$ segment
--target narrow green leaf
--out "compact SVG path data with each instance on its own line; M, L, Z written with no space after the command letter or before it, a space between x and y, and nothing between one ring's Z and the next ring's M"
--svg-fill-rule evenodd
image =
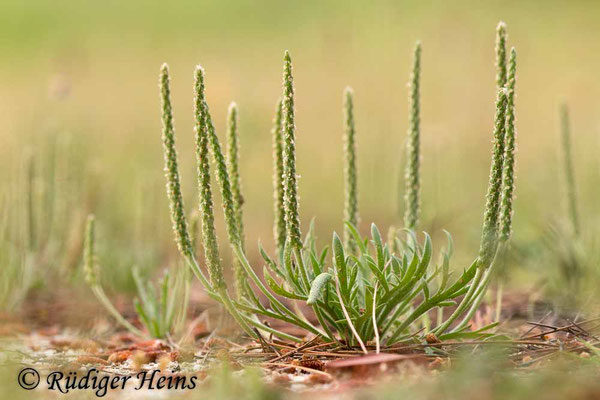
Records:
M334 232L333 236L332 245L334 256L334 263L340 283L340 289L342 293L346 292L347 288L348 279L347 278L347 268L345 256L343 246L341 241L338 235Z
M264 268L263 273L266 281L269 287L272 291L278 295L291 299L302 300L306 300L307 298L306 296L298 295L290 292L285 289L275 281L266 268Z

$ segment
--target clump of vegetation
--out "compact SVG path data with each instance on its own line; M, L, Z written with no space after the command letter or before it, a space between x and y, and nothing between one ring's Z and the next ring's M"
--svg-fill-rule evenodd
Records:
M512 49L507 63L505 24L498 26L497 57L498 81L492 160L479 256L454 280L450 266L452 243L449 234L447 248L441 252L439 262L433 262L433 245L428 234L419 242L416 232L419 212L420 121L419 94L421 44L416 45L410 87L410 123L407 147L405 212L405 230L393 233L390 243L384 243L378 228L372 224L370 239L361 237L356 226L358 220L354 115L351 90L345 91L345 219L344 242L334 231L330 248L318 250L312 224L306 236L302 237L297 193L295 103L291 56L285 51L283 74L283 95L278 105L273 127L276 255L270 257L261 246L260 251L265 263L262 280L246 258L241 232L242 220L239 174L236 169L237 145L230 146L230 169L220 147L205 98L205 74L201 66L196 69L195 78L196 153L202 233L207 276L200 267L192 248L182 200L167 65L162 66L160 76L165 164L168 194L175 237L180 251L211 297L222 303L249 336L257 338L261 331L295 341L302 340L259 321L256 315L280 320L324 339L359 346L366 352L369 341L375 341L377 346L421 338L430 332L442 339L481 335L494 324L475 332L470 332L468 324L486 292L498 254L502 252L511 233L514 178L514 96L516 69L516 51ZM218 185L222 196L228 240L238 260L234 265L238 291L235 301L228 291L215 231L209 157L213 160ZM316 321L305 315L305 305L311 307ZM429 313L437 309L437 323L432 325ZM455 307L448 317L442 312L445 307ZM239 282L246 275L254 285L255 289L246 281ZM258 293L267 299L266 306L261 302ZM283 298L295 305L291 308L283 302Z
M90 287L95 296L100 302L120 324L132 333L139 336L143 336L142 332L123 317L109 299L99 281L99 267L97 262L96 243L95 216L90 215L87 220L85 232L84 259L83 268L86 282Z
M189 295L189 278L188 269L183 266L179 267L174 278L166 271L156 287L150 282L142 277L138 268L133 267L133 277L138 295L134 302L134 306L140 321L146 329L145 333L133 325L120 313L108 298L100 282L100 274L96 251L95 217L91 214L87 220L85 236L83 269L85 279L97 299L114 318L126 329L137 336L150 336L154 338L166 338L177 331L181 331L184 325Z
M187 283L188 281L183 267L177 270L177 274L174 278L166 270L156 286L151 282L141 277L137 268L133 270L138 296L134 302L135 309L140 320L146 328L151 337L158 338L166 338L172 334L177 328L181 328L184 321L188 299Z
M48 282L57 279L67 283L73 277L81 257L82 244L81 235L86 213L82 210L90 199L85 194L84 188L85 184L83 162L85 150L71 136L64 134L57 134L42 142L34 149L28 149L23 157L24 161L9 171L9 180L7 186L0 197L0 262L3 266L0 270L0 310L14 311L22 304L32 288L44 287Z
M544 271L541 283L545 298L551 301L553 305L561 309L558 314L566 315L570 314L575 310L588 308L591 301L595 299L594 294L596 290L593 284L599 276L595 267L598 263L600 254L597 250L597 244L589 231L582 230L579 218L579 210L577 198L576 179L572 149L571 127L567 103L562 103L559 110L560 124L560 133L561 187L563 211L559 217L554 216L538 243L531 245L531 258L536 267Z

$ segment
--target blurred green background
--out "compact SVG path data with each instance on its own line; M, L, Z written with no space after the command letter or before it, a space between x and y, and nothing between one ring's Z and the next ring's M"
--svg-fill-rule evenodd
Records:
M500 19L508 24L509 44L518 50L517 113L518 138L515 242L536 240L548 222L562 219L561 180L558 152L558 104L564 99L570 104L578 191L584 230L598 223L595 198L600 180L598 164L600 79L600 3L592 1L312 1L130 1L4 0L0 3L0 166L2 170L3 225L14 248L26 241L27 160L34 159L33 189L38 237L54 235L61 257L46 262L60 269L77 267L85 215L93 211L99 220L102 264L110 268L110 284L127 289L131 264L147 268L163 267L176 258L164 188L157 72L162 62L170 64L174 108L186 206L191 211L197 204L194 170L192 82L194 66L201 63L207 71L207 98L222 139L228 102L236 101L240 106L241 162L245 207L245 224L252 258L258 239L272 249L271 121L280 91L283 51L290 50L294 64L297 113L297 153L303 227L315 216L320 239L328 240L332 230L341 230L343 197L342 164L342 91L347 84L354 88L359 154L359 203L363 233L373 220L385 231L389 225L401 225L401 181L408 116L407 87L412 49L416 40L423 42L422 98L423 228L442 240L441 228L449 230L455 238L460 268L476 255L488 177L495 93L494 50L495 27ZM51 206L45 199L49 184L45 174L53 174L54 194ZM45 216L52 207L58 209L51 218Z

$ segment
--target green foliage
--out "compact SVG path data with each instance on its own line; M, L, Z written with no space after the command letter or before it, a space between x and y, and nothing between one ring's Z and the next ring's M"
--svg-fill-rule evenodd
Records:
M450 323L462 313L465 313L460 323L455 327L455 331L460 331L466 327L481 303L489 286L493 273L506 258L507 248L507 241L511 235L512 225L512 208L514 193L514 178L515 126L514 94L516 75L516 50L511 49L510 69L506 78L506 32L504 23L500 23L497 30L496 51L497 83L506 85L499 88L496 101L496 110L494 123L493 144L491 165L479 254L477 261L478 269L474 278L474 282L452 315L436 331L446 330ZM501 288L499 288L497 302L501 302Z
M92 215L88 215L85 231L84 253L83 268L86 281L97 299L114 318L120 324L132 333L138 336L144 336L142 332L125 319L114 306L106 295L99 281L99 269L96 251L95 217Z
M260 247L265 264L262 280L250 264L239 236L236 203L231 187L239 187L239 182L231 184L204 96L204 75L201 66L196 71L196 137L203 238L210 281L206 280L193 255L182 252L211 296L222 303L249 336L257 337L250 325L281 338L297 341L302 339L277 330L259 321L256 316L275 318L330 341L342 340L348 344L359 344L366 353L365 343L374 340L388 344L420 338L431 331L441 338L485 336L493 324L478 331L468 331L468 323L481 301L489 284L499 245L498 234L501 214L506 240L511 228L514 157L514 90L516 67L515 52L511 54L509 86L498 91L491 170L479 257L457 277L452 276L450 261L453 246L449 233L447 249L441 251L439 261L433 262L433 245L428 234L421 243L414 232L418 220L419 198L419 97L420 43L416 46L411 87L411 126L409 133L407 172L407 232L393 230L385 244L377 227L371 224L371 238L363 238L351 220L357 220L355 134L351 91L345 92L345 150L346 190L345 215L348 219L344 243L334 232L331 247L331 262L327 259L328 247L318 250L312 223L304 240L300 237L295 150L294 95L291 58L286 50L284 59L283 98L278 107L273 130L275 182L274 186L275 232L277 240L281 240L281 215L284 215L286 238L282 248L279 241L276 257L271 257ZM239 263L259 293L254 292L249 284L235 302L228 296L217 245L210 185L209 145L216 163L217 180L221 186L228 236ZM240 171L231 167L237 163L234 123L230 112L230 175L237 178ZM302 307L285 305L278 297L286 298L290 302L306 302L314 312L318 326L303 314ZM437 325L431 326L431 314L437 311ZM455 306L454 312L448 317L442 309ZM509 130L509 143L505 146L505 129Z
M226 162L213 124L208 105L205 99L204 88L204 69L198 65L195 76L195 103L196 125L196 151L198 163L198 180L200 196L200 206L202 214L202 229L205 246L205 253L212 286L218 293L225 305L247 332L251 332L249 328L233 308L228 294L217 243L212 204L212 195L210 187L210 169L208 161L208 149L210 149L215 165L216 179L221 191L228 238L232 246L241 245L238 220ZM190 264L200 274L195 258ZM236 272L238 276L243 272Z
M143 323L151 337L156 338L166 338L174 333L176 322L184 320L184 318L177 318L178 314L185 313L186 307L181 307L188 302L186 287L187 283L187 277L185 273L185 266L179 266L175 278L172 278L168 271L165 271L163 276L159 281L156 288L152 282L145 279L141 276L138 268L133 268L133 276L137 290L138 296L134 301L134 307L141 322ZM181 329L181 324L177 327Z
M563 173L562 198L565 207L562 214L555 216L555 220L551 221L539 240L527 244L522 250L526 263L536 270L541 279L545 297L554 305L568 313L582 309L589 309L591 305L597 302L597 283L600 278L597 266L600 261L600 254L597 235L591 230L581 230L579 223L577 201L571 144L571 137L567 103L562 103L559 110L560 124L560 150L562 158L562 167L560 172ZM569 222L564 225L563 221Z
M301 251L279 263L263 254L266 265L265 276L270 283L271 292L261 283L261 279L256 275L242 251L238 249L238 255L249 275L259 289L270 301L267 307L248 298L240 302L238 306L249 312L279 319L324 336L328 340L334 340L338 337L350 343L356 343L342 309L342 301L350 316L350 320L363 342L371 341L375 336L373 320L377 321L378 333L389 344L423 334L424 320L433 309L440 313L444 307L450 307L456 304L453 300L465 294L476 272L475 262L456 279L452 279L449 263L451 254L447 251L442 251L439 263L432 262L433 248L430 237L426 234L422 245L413 236L398 245L404 250L399 254L394 254L387 244L382 243L378 228L373 224L371 239L362 238L352 224L346 224L352 235L353 244L359 250L357 255L347 254L339 237L335 233L332 241L333 255L330 263L327 259L327 249L318 252L312 228L308 233ZM275 298L274 294L296 301L305 301L312 306L327 333L323 335L294 312ZM308 285L305 285L299 269L293 266L310 265L307 271ZM336 284L340 291L340 298L336 293Z
M138 296L134 301L134 306L140 320L144 325L149 335L155 338L166 338L169 334L173 334L176 328L181 330L185 316L189 294L189 277L184 266L179 266L174 280L166 270L156 289L151 282L142 278L138 268L134 267L132 273ZM137 336L146 336L144 333L127 321L108 299L100 282L98 260L96 252L96 240L95 219L94 215L89 215L86 223L85 234L83 264L83 269L85 280L98 300L115 319L124 327Z
M228 231L229 238L232 244L240 245L237 226L226 163L216 134L204 95L204 69L198 65L195 72L195 119L197 170L202 235L208 272L210 277L210 282L201 269L192 250L186 251L186 247L180 246L179 248L187 263L211 296L221 302L237 321L247 334L254 337L255 333L249 327L241 314L236 310L228 293L220 258L215 228L212 195L210 180L209 145L216 164L217 180L220 185ZM180 187L179 174L172 173L166 175L168 187ZM187 235L187 225L184 213L178 213L186 227L184 231L174 224L174 231L177 238L182 237L182 232ZM173 153L176 167L176 156L173 145L164 147L165 157ZM163 98L168 98L165 94L164 83L161 87L161 94ZM169 195L169 200L173 204L173 197ZM161 79L161 82L168 82L168 79ZM171 204L171 209L178 208ZM174 144L174 139L169 142Z
M0 311L17 311L32 290L52 289L58 280L62 288L77 282L83 243L82 235L87 206L96 200L87 187L85 159L90 156L78 138L65 133L56 133L38 141L35 148L28 148L17 156L20 161L11 164L5 171L4 186L0 196L0 288Z

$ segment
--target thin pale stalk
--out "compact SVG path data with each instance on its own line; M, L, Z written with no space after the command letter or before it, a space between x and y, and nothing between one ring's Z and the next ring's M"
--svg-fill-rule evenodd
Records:
M568 106L564 103L560 107L562 156L564 175L565 189L567 209L573 234L578 237L580 231L577 204L577 200L575 184L575 177L573 164L570 127Z
M373 297L372 319L372 320L375 339L376 345L376 354L380 354L380 339L379 332L377 324L376 311L376 299L378 287L378 283L377 281L374 288Z
M336 292L344 315L351 331L358 342L362 350L365 354L369 354L360 336L356 330L348 313L344 304L339 288L338 280L336 276Z
M495 318L496 321L499 321L501 316L502 307L503 291L504 284L501 282L499 282L497 287L496 296Z
M222 303L230 314L245 332L248 336L252 338L256 338L256 334L250 327L244 318L244 315L237 310L232 301L225 287L221 287L218 292L220 298Z
M27 244L28 250L32 252L35 250L37 241L36 222L36 216L34 202L35 204L35 195L36 191L35 184L35 163L33 154L29 154L27 161L27 189L26 193L27 197L27 213L28 239Z
M252 325L256 327L260 330L273 334L275 336L298 343L302 343L304 341L297 337L285 333L268 326L258 321L247 315L242 314L242 316L247 322L247 323Z
M468 291L453 313L451 315L442 325L435 328L433 332L435 334L438 336L445 332L456 319L460 317L463 313L472 303L474 294L476 293L480 283L482 279L483 272L483 268L477 268L475 275L471 283Z
M92 291L96 297L100 302L109 312L113 317L118 322L129 331L133 334L140 337L148 337L144 333L135 327L125 319L113 305L105 294L101 286L97 285L92 286Z

